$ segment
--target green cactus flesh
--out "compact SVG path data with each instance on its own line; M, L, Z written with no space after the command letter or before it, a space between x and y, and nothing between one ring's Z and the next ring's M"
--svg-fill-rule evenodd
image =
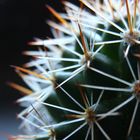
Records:
M26 101L29 105L26 104L26 109L18 115L23 121L23 127L33 130L23 137L28 137L28 139L43 140L64 140L68 139L93 140L118 140L116 139L123 140L140 140L140 111L139 107L140 95L140 82L139 41L140 33L139 28L140 14L139 16L140 5L139 1L130 0L122 1L112 0L112 5L110 0L101 2L97 1L81 0L81 2L85 7L79 10L78 7L68 2L65 2L66 9L68 14L60 15L53 10L53 14L61 21L55 28L53 22L50 23L53 28L55 39L43 40L45 41L38 40L32 43L32 45L46 46L47 52L43 49L38 51L37 59L26 65L28 68L33 67L35 73L43 76L41 77L22 70L19 70L21 74L25 73L24 79L32 91L33 93L18 100L23 106ZM90 21L91 16L99 21ZM40 113L42 107L45 109Z

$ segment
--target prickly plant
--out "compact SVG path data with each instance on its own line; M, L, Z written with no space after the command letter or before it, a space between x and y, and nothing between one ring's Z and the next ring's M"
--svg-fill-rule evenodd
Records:
M40 38L30 42L30 45L39 47L38 51L28 51L24 54L33 56L33 60L26 64L24 68L16 66L15 68L18 73L28 85L28 89L22 86L14 83L10 83L11 86L26 94L27 95L17 101L26 108L17 116L23 120L23 122L20 126L26 130L26 134L17 136L12 138L23 140L31 139L36 140L65 140L69 139L92 140L117 140L115 139L123 140L127 139L132 140L140 140L139 101L140 103L140 64L139 60L140 56L139 52L140 50L139 43L140 45L140 2L137 0L94 0L80 0L80 7L68 2L64 2L66 13L62 13L60 14L51 7L47 6L51 14L55 17L57 22L50 21L46 22L50 25L54 38L42 40Z

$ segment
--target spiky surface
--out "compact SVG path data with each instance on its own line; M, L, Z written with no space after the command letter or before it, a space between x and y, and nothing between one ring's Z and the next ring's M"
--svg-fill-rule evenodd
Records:
M80 0L81 4L80 8L68 2L64 2L66 9L66 13L59 14L55 10L48 6L48 8L52 14L60 22L58 23L49 20L48 23L51 27L54 38L45 40L38 39L30 43L31 45L40 47L41 49L34 51L25 52L25 54L33 56L35 59L25 65L25 68L15 67L17 71L27 84L29 89L13 83L9 85L26 94L26 96L17 101L26 108L17 116L23 120L22 126L26 131L26 135L17 136L12 138L18 139L49 140L60 140L75 139L79 138L85 140L100 140L104 139L111 140L119 139L122 140L126 139L139 140L140 138L139 112L140 90L140 67L139 56L140 20L140 2L137 0L128 0L124 1L120 0L106 0L100 1L84 0Z

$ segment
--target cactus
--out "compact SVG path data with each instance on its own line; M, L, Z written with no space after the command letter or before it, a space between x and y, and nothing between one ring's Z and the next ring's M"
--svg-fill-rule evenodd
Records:
M34 59L28 63L23 68L15 66L16 71L29 87L27 88L14 83L10 83L11 86L27 95L18 100L18 101L25 109L17 116L23 120L21 126L26 132L25 134L13 137L11 138L18 140L67 140L80 138L80 140L117 140L115 139L124 140L140 140L139 108L140 94L140 64L139 60L140 56L139 52L140 25L140 20L139 16L140 8L140 2L137 0L104 0L100 1L84 0L80 0L80 7L68 2L64 2L66 13L60 14L52 8L48 6L47 7L58 22L48 21L48 23L51 27L54 38L45 40L37 39L31 42L30 45L39 47L38 51L28 51L24 53L27 55L31 55Z

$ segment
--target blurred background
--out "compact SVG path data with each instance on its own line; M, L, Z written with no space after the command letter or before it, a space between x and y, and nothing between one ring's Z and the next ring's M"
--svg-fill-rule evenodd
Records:
M51 18L51 14L49 12L46 7L46 3L47 4L51 6L58 11L63 11L64 9L63 5L61 4L62 0L5 0L0 0L0 140L6 140L8 139L4 136L11 134L15 135L19 133L18 127L21 121L17 119L16 116L21 110L17 103L16 105L16 100L21 97L21 94L13 89L10 88L6 83L10 81L17 82L21 82L21 79L18 77L13 68L10 67L10 65L22 66L25 62L29 61L29 57L23 55L22 52L26 50L32 50L31 46L28 46L27 43L32 40L33 40L34 37L42 38L43 39L51 35L50 32L49 28L46 23L47 19ZM75 0L68 0L71 1L76 2L79 0L73 1Z

